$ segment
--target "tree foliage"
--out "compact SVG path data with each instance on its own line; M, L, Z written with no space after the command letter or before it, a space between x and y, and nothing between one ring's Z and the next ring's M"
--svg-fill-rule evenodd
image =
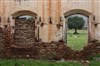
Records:
M74 29L75 30L74 34L78 34L77 31L77 29L82 29L84 25L85 21L82 17L76 16L71 16L73 17L69 17L68 20L68 28L70 29Z

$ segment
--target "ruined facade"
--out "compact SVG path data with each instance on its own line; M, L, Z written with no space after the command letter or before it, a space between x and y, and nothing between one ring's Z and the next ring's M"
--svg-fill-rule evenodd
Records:
M90 42L94 40L96 40L100 41L100 22L100 0L66 0L0 0L0 48L5 47L5 45L8 49L13 46L14 47L20 46L21 47L30 47L35 41L39 42L44 42L61 41L65 41L66 36L65 34L67 33L66 29L67 29L66 25L67 21L65 18L70 15L80 13L78 14L82 14L88 17L89 18L88 25L88 38ZM27 21L23 19L18 19L16 18L23 15L27 15L35 17L33 21ZM1 52L5 50L4 48L0 53ZM10 52L10 50L6 50L9 52Z

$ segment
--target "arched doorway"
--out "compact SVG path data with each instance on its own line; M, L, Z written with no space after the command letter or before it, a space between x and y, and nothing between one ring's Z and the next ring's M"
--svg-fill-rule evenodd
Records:
M74 14L79 14L84 16L88 18L88 29L87 27L88 32L87 30L88 34L86 35L88 35L87 44L93 40L95 39L94 36L95 32L94 27L95 29L94 22L95 20L93 14L92 14L89 12L84 10L78 9L74 9L69 11L68 10L65 14L64 12L64 15L66 19L65 23L64 26L65 24L64 30L65 32L64 37L65 35L64 39L67 44L68 42L68 38L69 40L68 35L68 17L71 16L76 15ZM79 42L79 40L74 41L77 42ZM79 47L78 45L77 47ZM73 40L72 39L72 41L73 41Z
M32 46L34 44L35 38L35 17L38 15L33 12L29 11L22 10L24 11L19 11L13 14L12 15L15 21L14 35L14 38L15 46L21 47L25 47Z

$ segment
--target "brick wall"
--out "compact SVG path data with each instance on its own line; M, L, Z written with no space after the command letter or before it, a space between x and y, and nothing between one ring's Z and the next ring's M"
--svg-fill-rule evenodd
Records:
M4 45L3 33L3 30L0 26L0 57L3 55Z
M14 35L15 45L18 46L22 47L26 46L27 47L32 45L33 43L34 45L35 35L35 22L34 21L30 21L23 19L16 19L15 26L16 24L15 29L15 31Z

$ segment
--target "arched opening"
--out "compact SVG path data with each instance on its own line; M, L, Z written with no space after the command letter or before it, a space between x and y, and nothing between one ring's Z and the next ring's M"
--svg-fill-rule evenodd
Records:
M37 14L31 11L26 10L22 10L17 12L16 12L12 14L13 18L16 18L20 16L26 15L33 16L33 17L37 16Z
M13 14L12 15L15 21L14 35L14 41L16 46L21 47L25 47L32 46L34 44L35 40L35 17L37 16L34 12L28 11L24 11L26 10L22 11L19 11Z
M64 38L67 45L73 49L76 50L82 50L84 46L86 46L89 42L90 40L94 39L94 27L93 23L92 23L94 19L93 20L93 15L87 11L79 9L73 9L75 10L71 10L65 13L64 15L66 20L65 23L65 29L64 27L65 34L65 38ZM76 30L77 32L76 28L80 30L78 30L79 33L78 34L74 34L75 32ZM82 21L81 20L82 19L84 20L84 24L83 22L82 24L83 21ZM81 24L82 27L80 27L80 24ZM77 19L80 18L81 18L81 19ZM81 22L78 22L80 21L81 21ZM82 25L83 24L83 26Z
M83 47L87 45L88 41L88 20L89 18L81 14L74 14L69 16L65 19L68 19L67 26L67 45L71 47L72 49L77 50L81 50Z

